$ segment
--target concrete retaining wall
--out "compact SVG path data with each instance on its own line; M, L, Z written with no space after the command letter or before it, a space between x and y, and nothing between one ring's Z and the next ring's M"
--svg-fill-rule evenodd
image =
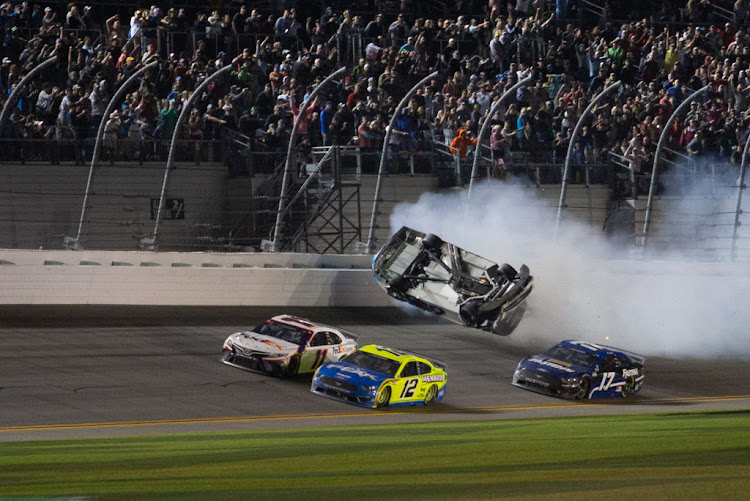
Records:
M244 306L389 306L390 300L377 284L369 268L369 256L329 256L298 254L241 254L45 251L0 251L0 258L6 264L0 265L0 304L92 304Z

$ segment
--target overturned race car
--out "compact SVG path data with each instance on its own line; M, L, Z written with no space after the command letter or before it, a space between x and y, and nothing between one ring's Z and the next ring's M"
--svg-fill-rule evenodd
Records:
M640 391L645 378L644 369L645 357L615 348L584 342L569 340L554 346L542 354L530 356L520 361L512 379L512 384L518 387L540 393L568 399L582 399L626 397Z
M526 306L525 301L533 287L533 279L526 265L522 265L518 271L509 264L498 264L446 242L435 235L423 233L403 226L385 244L372 259L373 273L379 283L391 297L446 318L458 324L481 329L501 335L508 335L516 328L523 316Z

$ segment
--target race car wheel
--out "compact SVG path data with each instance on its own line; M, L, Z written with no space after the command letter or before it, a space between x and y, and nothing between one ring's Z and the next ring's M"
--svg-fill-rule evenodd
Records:
M427 234L422 240L423 247L427 250L434 252L432 253L440 254L440 248L443 244L443 240L439 237L433 234Z
M506 263L500 266L499 270L499 274L505 277L509 281L513 281L519 273L510 265Z
M575 395L575 399L583 399L588 397L589 392L591 385L591 379L587 374L581 377L581 382L579 390Z
M431 385L428 389L426 393L424 401L424 405L427 406L433 403L434 402L437 395L437 386L435 385Z
M288 377L295 376L299 369L300 361L299 356L295 355L290 360L287 366L286 376Z
M497 319L492 323L492 332L497 335L506 336L510 335L519 324L524 314L526 308L526 304L521 304L503 320Z
M459 309L459 314L461 319L465 325L472 327L479 327L478 313L480 301L469 301L463 304Z
M625 398L632 394L633 389L635 385L635 379L631 377L626 382L622 387L621 392L622 397Z
M376 396L376 407L380 408L381 407L388 407L391 396L391 389L388 385L379 390Z

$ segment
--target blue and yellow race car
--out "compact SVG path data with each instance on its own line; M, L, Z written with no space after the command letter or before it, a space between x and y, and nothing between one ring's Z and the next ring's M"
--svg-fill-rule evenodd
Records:
M444 397L447 383L447 376L444 364L434 360L430 361L420 356L402 351L375 345L369 345L363 347L339 361L324 364L315 372L310 390L316 394L355 405L374 408L391 406L428 405Z
M541 354L528 357L520 361L512 379L512 384L518 387L553 396L571 399L584 399L618 397L626 397L641 390L645 377L644 368L645 357L616 348L572 340L567 340L560 343Z

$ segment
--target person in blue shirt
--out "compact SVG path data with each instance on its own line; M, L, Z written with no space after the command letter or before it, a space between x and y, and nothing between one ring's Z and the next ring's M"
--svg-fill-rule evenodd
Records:
M323 135L324 144L331 145L330 138L327 137L334 113L332 101L327 101L325 107L320 114L320 130L322 137Z
M675 107L680 105L683 99L683 94L681 86L679 80L674 80L673 85L667 88L666 93L670 96L674 96L674 103Z

